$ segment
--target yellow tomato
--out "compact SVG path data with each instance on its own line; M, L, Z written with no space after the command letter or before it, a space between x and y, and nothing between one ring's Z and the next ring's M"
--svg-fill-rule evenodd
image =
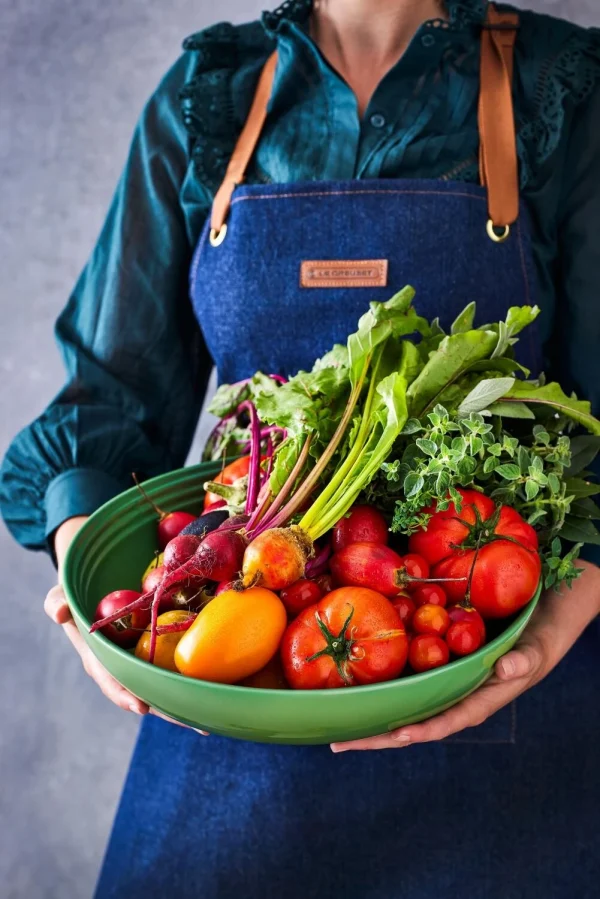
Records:
M142 585L152 570L163 565L164 553L161 553L154 557L144 572L141 579Z
M241 591L227 590L215 597L198 615L194 623L178 643L175 654L175 663L179 671L186 676L216 682L233 684L255 673L264 667L276 653L287 624L286 610L278 596L270 590L255 587Z
M160 635L157 638L153 665L173 671L177 671L174 659L174 654L178 644L186 632L182 631ZM169 611L159 615L157 621L158 627L184 621L190 617L190 611ZM135 650L135 655L146 662L149 658L150 638L150 632L149 627L140 637Z

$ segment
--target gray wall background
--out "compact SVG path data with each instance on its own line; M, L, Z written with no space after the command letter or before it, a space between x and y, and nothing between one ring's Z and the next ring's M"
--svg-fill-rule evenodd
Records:
M52 325L95 240L126 153L131 131L146 97L178 53L182 37L219 19L244 20L255 18L262 6L261 0L222 0L218 7L208 0L113 0L96 3L73 0L0 0L0 395L0 454L4 451L13 434L39 412L61 384L62 370L52 337ZM77 658L60 632L43 616L42 600L54 578L49 560L20 551L0 524L0 568L5 609L0 638L0 899L86 899L91 895L139 721L109 705L83 673ZM600 23L598 0L538 0L527 5L589 25ZM201 431L191 454L197 457Z

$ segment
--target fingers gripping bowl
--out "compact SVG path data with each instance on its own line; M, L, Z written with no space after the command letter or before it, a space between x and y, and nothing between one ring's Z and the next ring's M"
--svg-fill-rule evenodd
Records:
M140 578L156 548L156 514L134 488L108 502L91 517L75 537L65 560L64 587L74 619L95 656L120 683L154 708L188 725L220 735L256 741L289 744L323 744L374 735L431 716L452 705L483 683L489 676L497 659L513 646L532 615L540 593L512 620L498 623L500 632L478 651L441 668L374 685L320 690L279 690L214 683L188 677L147 663L98 633L88 633L96 608L103 596L117 589L139 590ZM159 506L201 514L204 484L220 471L221 463L207 463L154 478L143 486Z

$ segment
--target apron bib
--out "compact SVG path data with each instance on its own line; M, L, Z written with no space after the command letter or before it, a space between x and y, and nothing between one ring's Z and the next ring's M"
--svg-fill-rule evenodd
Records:
M525 899L534 891L545 899L593 899L600 871L599 815L600 771L597 758L599 675L597 621L549 678L481 725L436 744L415 745L400 752L355 752L334 756L327 747L274 746L203 736L148 716L143 722L96 893L96 899L213 899L283 897L290 899L465 899ZM481 108L483 186L433 181L366 181L238 187L264 121L274 65L270 59L226 179L198 245L191 272L191 299L221 381L237 381L260 370L288 375L307 368L336 341L344 341L371 300L385 300L409 282L416 288L418 313L448 326L469 301L477 301L479 323L501 319L510 305L535 302L535 282L526 212L519 209L512 113L509 127L496 91L492 112ZM515 16L490 12L489 23L504 26L484 33L482 45L482 91L493 82L509 105ZM542 366L541 344L552 323L544 320L518 344L520 360L535 372ZM506 147L506 130L513 134L499 161L488 147Z

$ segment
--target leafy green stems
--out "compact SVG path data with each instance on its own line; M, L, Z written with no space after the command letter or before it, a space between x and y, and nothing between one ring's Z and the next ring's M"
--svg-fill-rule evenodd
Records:
M285 524L302 506L311 494L337 449L344 436L361 393L367 373L370 360L368 356L361 378L353 389L348 400L344 413L333 436L316 464L286 505L274 515L273 508L279 499L284 488L280 492L269 510L270 514L252 534L251 539L266 529L280 527ZM310 438L307 438L302 451L308 453L307 444ZM286 484L294 485L290 476ZM297 462L294 471L298 465Z

